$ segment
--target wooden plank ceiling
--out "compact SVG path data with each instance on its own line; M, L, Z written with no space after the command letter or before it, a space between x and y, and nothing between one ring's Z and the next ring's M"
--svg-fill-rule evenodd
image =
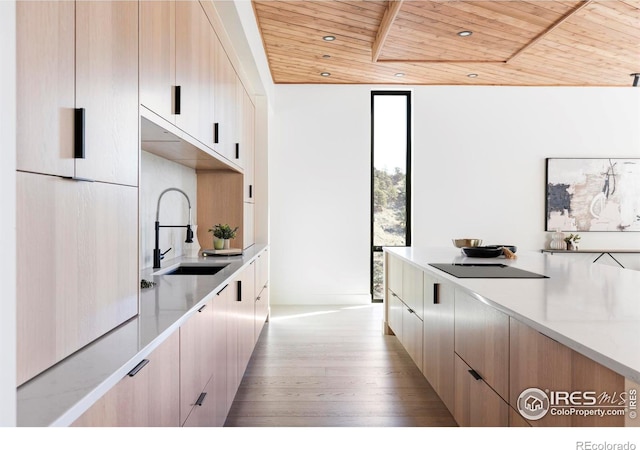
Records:
M640 73L640 0L531 0L527 1L455 0L428 1L424 0L301 0L252 0L274 83L387 84L446 85L588 86L631 86L634 80L633 73ZM470 36L462 37L457 34L463 31L472 31ZM323 36L335 36L335 41L324 41Z

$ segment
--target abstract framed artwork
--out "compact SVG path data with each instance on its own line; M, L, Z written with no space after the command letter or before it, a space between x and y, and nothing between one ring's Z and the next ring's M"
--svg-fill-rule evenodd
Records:
M640 159L590 158L546 158L546 219L545 230L578 231L584 232L591 231L640 231Z

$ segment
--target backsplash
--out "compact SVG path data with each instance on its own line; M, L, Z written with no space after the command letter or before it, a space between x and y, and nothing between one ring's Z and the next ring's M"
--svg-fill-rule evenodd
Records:
M170 161L142 150L141 166L140 197L140 269L153 267L153 254L155 235L154 231L158 198L165 189L173 187L183 190L188 196L191 203L192 224L196 225L197 211L197 179L195 170ZM188 208L187 201L180 192L168 192L163 196L160 206L160 216L159 220L161 225L186 225L188 220ZM166 256L167 260L184 254L186 228L160 228L160 249L164 252L169 248L173 249Z

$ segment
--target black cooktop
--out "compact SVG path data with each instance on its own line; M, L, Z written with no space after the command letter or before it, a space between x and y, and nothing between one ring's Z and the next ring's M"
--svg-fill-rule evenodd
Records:
M434 267L458 278L548 278L547 276L512 267L504 264L485 264L461 263L457 264L453 263L435 263L429 265Z

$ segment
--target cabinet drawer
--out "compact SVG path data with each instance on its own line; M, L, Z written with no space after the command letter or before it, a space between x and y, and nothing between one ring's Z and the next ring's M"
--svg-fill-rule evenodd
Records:
M484 380L504 399L508 399L509 365L509 316L483 303L460 290L456 288L455 295L455 352L468 364L481 375Z
M387 278L388 284L387 288L401 298L403 297L402 287L403 281L403 262L398 258L394 256L387 253L385 260L387 264L386 272L387 270Z
M421 320L423 317L423 312L424 304L423 300L424 292L424 275L422 270L404 262L402 270L403 283L402 284L402 300Z
M456 354L455 359L455 384L454 417L458 425L468 427L504 427L509 425L509 406L485 381L474 376L471 368Z

